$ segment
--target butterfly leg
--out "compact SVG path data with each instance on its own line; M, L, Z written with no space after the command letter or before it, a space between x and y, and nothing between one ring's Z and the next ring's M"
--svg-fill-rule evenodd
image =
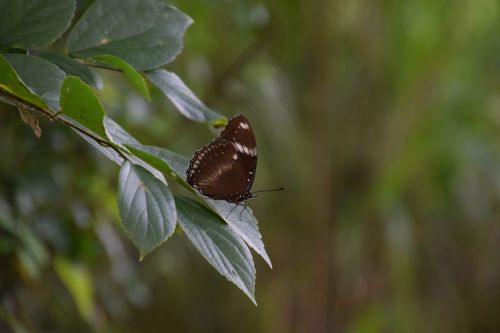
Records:
M238 206L242 206L242 208L239 215L239 220L241 220L242 213L247 209L248 205L244 204L236 203L234 206L227 215L226 218L228 218L231 214Z
M240 221L241 219L242 213L247 209L248 205L244 204L242 205L243 207L240 212L239 217Z
M228 218L235 209L238 205L239 207L239 204L235 204L235 205L230 211L226 217L226 220Z

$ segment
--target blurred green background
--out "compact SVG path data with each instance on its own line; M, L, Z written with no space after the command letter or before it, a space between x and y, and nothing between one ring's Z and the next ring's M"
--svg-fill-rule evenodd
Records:
M178 73L205 103L228 117L240 113L250 118L259 144L258 170L254 190L285 186L284 192L262 194L251 202L274 267L271 271L256 255L258 308L205 262L183 235L176 235L139 264L136 250L119 225L116 204L117 167L70 130L44 119L41 123L43 135L37 140L29 127L22 123L16 110L0 104L0 323L0 332L465 332L500 332L500 167L500 3L494 0L326 1L178 0L173 2L196 21L187 31L184 51L168 68ZM158 145L188 156L214 136L210 129L182 118L157 90L148 104L120 74L102 72L106 87L99 93L110 115L144 144Z

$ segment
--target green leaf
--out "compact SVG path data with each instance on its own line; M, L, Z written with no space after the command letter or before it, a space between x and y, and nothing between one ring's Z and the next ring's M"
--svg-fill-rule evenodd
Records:
M207 261L222 275L237 286L256 304L254 295L255 287L255 270L253 260L250 252L245 244L237 234L215 214L199 203L189 198L176 196L175 200L178 212L178 221L186 235L193 244Z
M246 243L262 257L271 268L273 266L267 253L259 231L257 221L249 207L242 211L243 207L239 209L235 209L235 204L229 203L223 200L213 200L203 196L186 182L186 171L189 165L189 159L181 155L171 152L166 149L157 147L137 144L126 144L132 154L143 160L180 184L204 200L220 217L224 219L233 230L244 239ZM229 214L232 209L233 211Z
M125 144L139 144L139 142L127 132L118 124L112 119L106 116L104 118L104 125L109 144L116 146L117 149L124 148L126 153L128 151ZM109 159L117 164L121 166L124 160L116 150L107 145L102 145L85 135L75 130L75 132ZM147 163L133 155L128 155L127 157L131 162L142 166L159 179L165 182L165 178L162 173Z
M150 102L150 94L145 80L138 71L129 64L123 60L118 57L111 55L101 55L99 56L95 56L91 58L102 63L108 64L118 69L122 70L125 75L131 80L133 84L145 97Z
M42 98L49 107L54 111L59 110L59 97L61 85L65 77L65 73L62 71L55 65L45 60L35 56L20 54L4 54L5 59L12 65L18 75L30 90Z
M266 251L258 226L257 220L253 214L253 212L249 206L239 206L235 208L235 204L222 200L206 199L206 202L216 210L219 215L225 219L230 227L253 249L266 261L270 268L272 268L272 263Z
M10 0L0 0L0 46L13 47L18 47L30 49L42 48L47 46L60 37L69 26L75 10L75 0L32 0L28 1Z
M146 74L153 84L157 86L163 93L176 107L180 113L189 119L196 121L210 123L216 127L224 125L227 123L227 119L223 116L211 110L204 105L193 93L175 73L169 72L163 69L159 69L146 73Z
M191 18L172 6L166 4L162 1L156 0L96 0L83 15L72 30L67 41L67 48L71 54L81 57L90 57L98 55L114 55L124 60L138 70L152 69L163 65L173 60L181 50L183 42L183 36L186 29L192 22Z
M178 174L177 170L181 169L185 159L186 158L182 156L162 148L151 146L147 146L136 143L129 143L125 145L131 153L158 170L162 172L196 195L198 192L187 183L184 177Z
M127 161L123 163L120 171L118 189L118 206L123 225L128 235L139 249L141 260L156 247L169 238L173 233L175 229L177 216L175 203L172 195L166 184L157 178L144 168Z
M63 83L61 90L60 104L62 113L70 117L82 125L86 127L103 138L106 138L106 135L103 123L105 114L104 109L101 103L90 86L84 83L79 77L73 76L67 76Z
M102 90L103 84L102 80L99 75L83 64L77 60L70 57L64 54L55 52L45 52L40 54L39 53L39 57L51 62L59 67L63 71L68 75L78 76L86 83L95 87Z
M29 89L18 75L10 63L6 60L4 56L0 54L0 87L11 94L20 98L32 104L44 109L48 109L47 104L38 96Z
M63 257L57 256L54 261L56 271L76 303L79 311L83 318L84 318L90 322L93 318L94 308L94 289L91 276L85 266L71 262Z
M106 116L104 120L104 125L106 130L107 136L112 142L118 145L123 146L126 144L139 144L139 141L132 136L116 122L113 119Z
M129 134L119 125L113 120L105 115L104 120L104 125L107 137L109 138L111 144L121 145L121 141L128 142L138 143L138 141ZM109 159L117 164L121 166L124 160L115 150L109 146L100 144L91 138L75 130L75 132L79 135L85 140ZM160 178L164 176L162 174Z
M75 130L75 132L85 140L109 159L114 162L118 165L121 166L124 160L116 151L108 146L105 146L100 144L91 138Z
M127 132L118 124L112 119L106 116L104 119L104 124L107 136L110 140L116 146L121 147L127 151L128 151L126 144L139 144L139 142ZM133 155L129 155L128 159L135 164L141 165L158 178L163 181L165 181L163 174L152 166L140 159ZM116 152L108 147L108 149L113 151L117 156ZM118 164L121 165L121 163Z

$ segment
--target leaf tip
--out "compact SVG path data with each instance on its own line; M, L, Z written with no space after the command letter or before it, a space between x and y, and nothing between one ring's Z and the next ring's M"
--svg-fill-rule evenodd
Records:
M212 126L216 128L219 128L227 125L228 121L229 120L225 117L220 117L213 119L211 122Z
M257 307L258 305L256 301L255 297L252 293L252 295L248 295L253 304Z

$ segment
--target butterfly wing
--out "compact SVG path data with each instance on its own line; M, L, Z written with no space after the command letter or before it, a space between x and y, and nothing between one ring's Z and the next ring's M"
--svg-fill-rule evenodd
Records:
M248 119L242 115L237 115L229 120L228 124L222 132L219 138L232 143L236 149L243 163L245 178L247 185L246 191L250 191L254 181L257 162L257 148L254 134Z
M247 191L247 182L241 180L245 179L245 173L244 164L238 151L233 143L217 138L209 144L196 152L190 162L190 165L187 171L187 182L199 191L200 193L213 199L233 201L232 199L242 195Z

